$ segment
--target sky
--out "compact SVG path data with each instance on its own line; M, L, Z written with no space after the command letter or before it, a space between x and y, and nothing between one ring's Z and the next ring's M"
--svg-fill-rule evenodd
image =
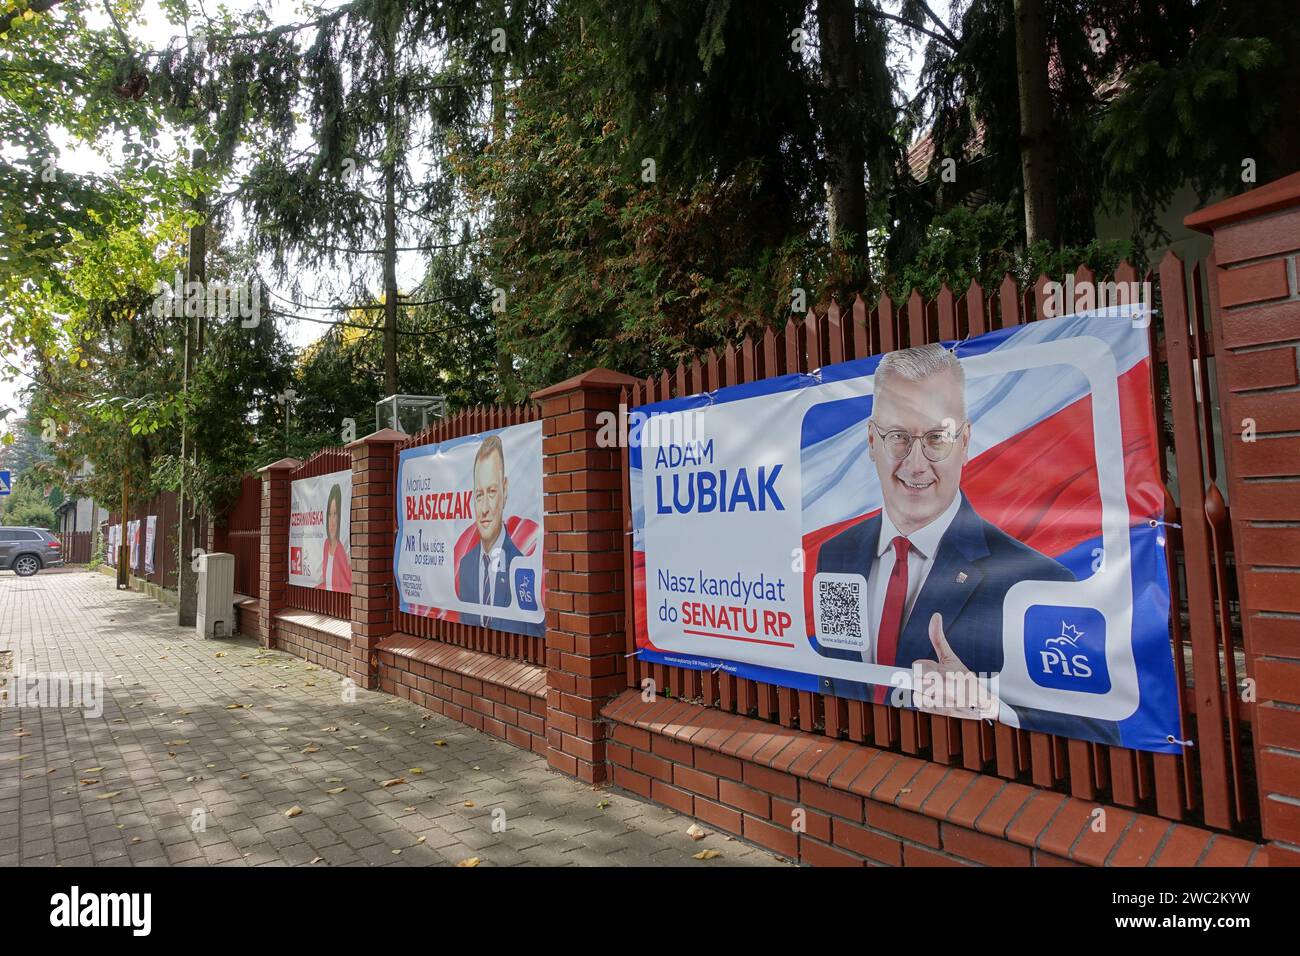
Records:
M71 172L107 175L121 158L120 141L102 144L99 150L55 136L60 149L58 167ZM126 27L134 42L142 49L163 49L172 37L184 35L179 25L170 23L156 0L145 0L139 19ZM304 271L300 275L304 303L335 302L342 288L333 276ZM319 338L330 326L316 322L294 320L281 320L290 344L300 348ZM19 390L30 382L31 367L23 366L20 356L5 356L10 362L19 364L27 374L12 380L0 379L0 408L20 408ZM398 270L399 287L411 288L420 281L424 264L420 253L399 253ZM903 73L903 91L910 96L920 64L921 45L913 43L911 49L901 48L897 51ZM306 15L293 0L266 0L266 8L274 24L302 22ZM107 26L106 14L98 4L83 3L88 21L95 27ZM165 133L158 138L164 151L180 148L188 150L191 144ZM278 307L301 314L321 316L327 314L311 308L294 308L281 297L276 303ZM256 6L253 0L231 0L226 6L235 13ZM237 210L232 221L236 237L247 228ZM882 6L896 13L902 0L891 0ZM321 7L340 6L346 0L322 0ZM286 294L286 289L272 288L275 293Z

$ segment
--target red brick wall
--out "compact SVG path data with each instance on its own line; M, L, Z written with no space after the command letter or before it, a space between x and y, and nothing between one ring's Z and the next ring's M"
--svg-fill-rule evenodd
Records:
M352 657L350 640L337 635L290 621L280 619L275 622L275 632L273 646L344 676L348 675L351 668Z
M393 631L393 549L395 529L395 492L394 449L406 436L391 429L385 429L347 445L353 459L350 541L353 582L351 609L352 628L350 676L360 687L374 689L378 684L375 647Z
M377 646L378 689L413 702L422 707L539 754L547 752L545 677L542 668L407 635L397 635Z
M545 528L547 715L548 761L552 767L594 784L606 780L606 728L599 715L602 704L625 687L624 637L623 524L620 448L601 448L596 444L599 413L618 410L619 389L635 383L629 376L598 369L534 393L533 398L542 402Z
M1268 858L1256 844L1193 827L907 756L729 714L692 703L657 698L648 703L634 690L625 692L603 710L614 728L607 749L614 784L697 819L702 825L741 836L787 858L814 865L855 866L1003 865L1222 866L1263 865ZM1104 831L1093 831L1095 819L1104 819Z
M1231 512L1248 676L1254 681L1253 728L1263 836L1270 841L1270 863L1300 865L1300 587L1300 490L1300 355L1300 274L1300 177L1298 173L1199 211L1186 224L1213 234L1214 248L1210 277L1211 320L1223 421L1234 437L1225 443L1229 508Z
M261 626L258 605L256 601L236 605L236 619L238 632L246 636L261 639Z
M273 634L272 620L286 605L288 582L288 529L290 502L290 472L300 464L297 460L286 458L258 470L262 480L259 601L258 606L259 621L258 634L263 646L270 647Z

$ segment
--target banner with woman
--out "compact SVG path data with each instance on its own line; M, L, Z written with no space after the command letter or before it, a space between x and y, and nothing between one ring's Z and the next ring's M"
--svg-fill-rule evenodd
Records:
M352 470L343 470L324 475L296 480L291 483L289 546L289 585L339 592L350 592L353 583L350 562L350 506L352 487Z

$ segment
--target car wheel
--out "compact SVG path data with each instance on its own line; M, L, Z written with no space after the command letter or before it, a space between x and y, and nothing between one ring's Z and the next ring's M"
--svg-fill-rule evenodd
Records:
M41 565L39 559L31 555L21 555L15 561L13 566L16 576L30 576L36 574Z

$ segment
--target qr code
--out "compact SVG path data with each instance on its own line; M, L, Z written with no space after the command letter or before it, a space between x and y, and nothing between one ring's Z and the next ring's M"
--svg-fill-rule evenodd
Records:
M861 623L862 619L860 602L861 594L860 583L853 581L836 581L820 580L818 584L818 590L820 631L824 634L855 639L862 639Z

